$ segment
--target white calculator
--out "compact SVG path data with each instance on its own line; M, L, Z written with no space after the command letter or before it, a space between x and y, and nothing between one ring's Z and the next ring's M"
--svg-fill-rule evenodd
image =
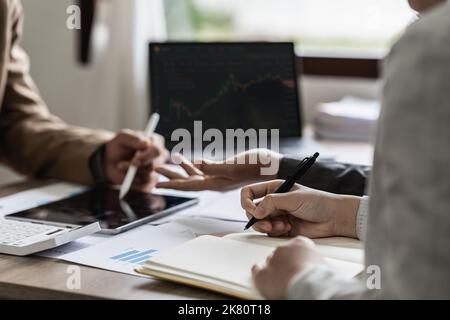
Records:
M24 256L49 249L54 248L80 238L100 231L100 226L98 222L93 223L80 226L63 225L57 224L53 225L49 223L39 223L11 220L0 218L0 253L20 256Z

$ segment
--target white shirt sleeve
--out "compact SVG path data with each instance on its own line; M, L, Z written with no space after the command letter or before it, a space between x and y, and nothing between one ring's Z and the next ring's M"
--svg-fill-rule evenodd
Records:
M352 299L373 298L372 293L366 290L363 279L358 278L348 279L335 272L327 265L320 265L300 273L292 279L288 288L288 299L293 300L318 300L341 299Z
M356 225L356 229L357 237L362 241L364 241L367 228L367 221L369 210L369 197L367 196L363 196L360 201L360 203L357 214Z

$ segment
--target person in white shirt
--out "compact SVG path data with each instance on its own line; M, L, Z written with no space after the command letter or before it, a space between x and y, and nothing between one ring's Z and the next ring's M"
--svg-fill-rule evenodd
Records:
M275 299L368 299L372 298L393 299L450 299L450 135L450 3L444 0L409 0L411 6L421 14L421 19L412 24L393 48L385 63L385 83L382 112L379 120L369 197L346 196L320 191L297 185L292 192L285 194L271 194L283 181L274 181L255 184L243 188L241 196L242 205L249 215L263 220L254 225L255 229L276 236L299 236L286 245L279 248L269 257L264 265L253 266L253 273L256 286L265 297ZM344 236L358 238L365 241L365 267L374 266L380 269L380 287L368 287L365 279L345 280L332 270L316 250L311 240L302 236L311 237ZM261 202L255 205L254 200L263 198Z

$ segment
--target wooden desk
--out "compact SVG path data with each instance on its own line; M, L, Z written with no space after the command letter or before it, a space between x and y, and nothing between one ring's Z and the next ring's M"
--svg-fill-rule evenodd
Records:
M81 290L76 290L67 289L66 282L68 278L67 268L73 264L59 260L37 257L19 257L0 255L0 298L13 299L222 299L227 297L215 293L161 281L133 276L84 266L80 266L81 272ZM348 143L322 141L318 142L336 154L339 161L369 164L372 154L372 148L369 144L357 143ZM43 185L43 182L24 182L5 187L0 187L0 197Z
M81 266L81 290L69 290L65 284L69 276L66 269L73 264L59 260L37 257L20 257L0 255L0 298L5 299L222 299L227 297L218 294L185 286L108 271L89 267ZM26 182L0 188L0 197L35 187L42 186L43 182Z

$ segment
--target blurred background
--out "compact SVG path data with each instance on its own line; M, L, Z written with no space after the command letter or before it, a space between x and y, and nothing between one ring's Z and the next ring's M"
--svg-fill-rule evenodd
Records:
M399 37L406 26L415 19L415 15L409 8L406 0L173 0L97 0L91 46L91 61L87 64L81 64L78 58L78 32L66 28L67 8L77 2L70 0L22 0L25 11L25 26L23 44L31 59L31 72L52 113L75 125L113 130L124 128L142 129L149 113L148 93L148 41L178 41L249 41L262 40L295 42L297 55L304 57L321 57L381 62L393 42ZM355 72L344 74L316 74L307 71L300 80L304 112L307 121L311 119L315 107L320 103L336 101L348 96L369 99L377 99L381 88L380 76L354 76ZM15 181L21 177L0 166L0 182L5 183Z

